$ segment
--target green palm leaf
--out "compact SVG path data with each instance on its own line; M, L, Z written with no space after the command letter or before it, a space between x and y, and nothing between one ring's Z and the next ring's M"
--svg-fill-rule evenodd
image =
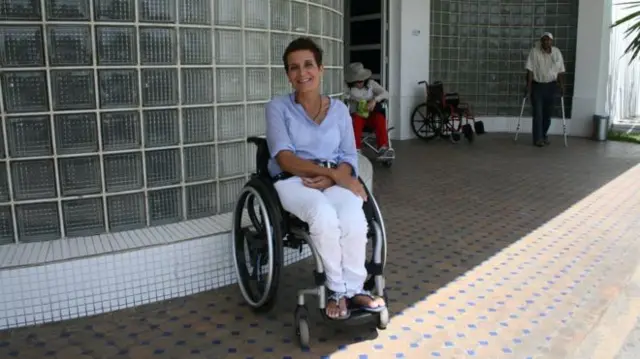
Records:
M613 28L625 24L630 24L628 28L624 32L624 39L632 38L629 44L625 50L624 54L631 54L630 62L634 61L640 54L640 1L629 1L631 2L620 3L617 5L627 5L627 9L638 9L618 20L611 26Z

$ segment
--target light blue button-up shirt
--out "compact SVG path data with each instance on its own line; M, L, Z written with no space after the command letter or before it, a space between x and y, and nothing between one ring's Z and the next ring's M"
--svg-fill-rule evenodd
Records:
M333 161L337 163L347 163L351 165L356 176L358 172L358 158L355 145L355 140L352 122L348 109L343 102L332 99L325 119L319 124L315 123L306 113L302 106L295 102L294 94L290 94L273 98L266 106L266 136L271 156L269 163L269 171L272 177L280 174L282 170L274 159L278 153L285 150L290 151L300 158L310 160L318 160Z

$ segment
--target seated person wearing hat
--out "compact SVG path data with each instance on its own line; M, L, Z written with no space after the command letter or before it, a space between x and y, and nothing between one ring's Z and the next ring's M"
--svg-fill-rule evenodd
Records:
M381 150L381 156L393 156L388 147L388 135L386 121L385 117L380 110L381 109L380 102L389 99L389 93L377 82L371 78L372 72L364 67L360 62L350 63L345 72L345 81L348 87L345 92L345 96L353 122L354 132L357 150L361 150L362 144L362 137L365 126L371 127L375 133L378 148Z

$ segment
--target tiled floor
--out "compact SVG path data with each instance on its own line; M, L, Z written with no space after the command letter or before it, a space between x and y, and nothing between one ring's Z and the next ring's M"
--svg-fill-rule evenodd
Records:
M387 269L392 321L387 331L311 324L312 350L305 353L298 348L292 326L292 311L295 305L294 289L312 283L312 267L307 260L284 270L284 288L273 313L259 317L245 307L235 286L176 300L96 317L0 333L0 358L134 358L378 358L507 358L609 358L630 345L624 339L633 329L636 320L621 322L611 309L614 302L626 309L627 316L639 312L638 296L624 296L638 264L640 221L640 146L617 143L597 143L581 139L571 139L569 148L562 147L560 137L548 148L531 148L526 137L515 145L507 135L485 135L474 144L412 141L397 143L398 158L392 169L375 168L375 192L385 217L389 239L389 264Z

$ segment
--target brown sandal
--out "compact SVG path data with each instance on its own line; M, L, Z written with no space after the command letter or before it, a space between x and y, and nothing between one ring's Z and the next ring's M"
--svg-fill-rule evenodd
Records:
M327 303L327 308L325 308L325 314L329 319L334 320L345 320L349 318L351 314L346 305L346 298L344 294L340 293L334 293L329 296ZM335 303L336 307L340 310L340 313L335 317L330 316L327 312L328 307L331 302ZM340 306L340 301L345 298L345 306L344 311Z

